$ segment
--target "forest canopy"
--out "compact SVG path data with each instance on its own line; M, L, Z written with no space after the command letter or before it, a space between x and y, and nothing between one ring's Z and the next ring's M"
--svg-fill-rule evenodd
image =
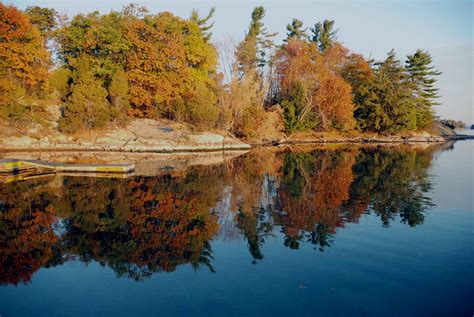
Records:
M41 121L47 115L46 106L53 104L61 106L60 130L69 133L124 124L134 118L166 119L189 123L205 129L217 128L226 130L238 136L250 138L261 135L260 127L268 112L277 107L287 136L299 131L353 131L391 133L429 129L434 117L434 107L439 94L435 80L441 73L434 68L430 54L421 48L401 61L392 49L382 61L371 60L345 47L338 39L334 20L316 21L311 28L296 18L288 23L286 37L280 45L274 41L275 34L268 30L264 23L266 9L258 6L251 12L249 27L240 43L213 44L212 33L215 8L203 15L194 8L186 19L167 12L151 13L145 8L131 3L121 10L102 14L97 11L68 18L53 9L30 6L23 11L13 6L0 3L0 118L9 124L22 124Z

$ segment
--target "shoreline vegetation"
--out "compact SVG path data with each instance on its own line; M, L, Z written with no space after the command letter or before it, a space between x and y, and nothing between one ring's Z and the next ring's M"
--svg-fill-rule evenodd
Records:
M273 40L276 35L264 26L265 8L257 7L252 11L249 27L240 43L229 41L214 43L212 39L214 8L204 17L194 8L188 18L178 17L168 12L150 13L146 8L131 4L118 11L103 14L95 12L67 17L52 9L33 6L22 10L0 3L0 127L0 151L68 151L177 152L241 150L256 146L313 143L390 143L443 142L447 139L461 138L434 117L437 94L436 77L442 74L433 67L430 53L420 49L401 62L392 49L382 61L371 60L346 48L338 39L334 20L325 20L307 28L296 18L287 25L286 38L279 44Z

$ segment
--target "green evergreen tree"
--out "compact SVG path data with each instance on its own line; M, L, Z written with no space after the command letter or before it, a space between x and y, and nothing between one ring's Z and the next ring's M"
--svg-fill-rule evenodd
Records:
M265 15L265 9L261 6L259 7L255 7L251 15L251 23L244 39L237 48L236 55L239 73L240 71L240 78L247 73L255 71L261 75L263 72L263 67L267 64L266 55L266 51L274 45L274 44L271 38L277 35L277 33L269 33L262 21Z
M313 112L309 113L302 121L299 117L306 107L307 103L305 89L301 81L296 81L292 86L288 94L285 98L281 103L283 110L283 115L285 126L286 132L294 132L299 130L303 130L315 128L317 121L315 117Z
M413 92L411 86L408 82L405 68L401 66L400 62L396 57L393 50L388 53L387 58L383 61L375 64L376 66L373 79L366 84L367 86L356 109L354 114L360 129L372 131L381 133L414 130L417 128L416 121L416 116L415 103L412 96Z
M409 77L409 81L412 85L416 107L417 123L418 127L423 128L429 127L433 120L433 106L437 105L434 99L439 98L438 90L435 86L436 80L435 76L439 76L442 72L437 71L432 65L432 59L429 53L419 49L412 55L407 55L406 66Z
M213 27L214 23L208 24L209 20L214 16L215 11L215 7L212 7L206 17L201 18L197 9L193 9L191 12L190 20L196 23L199 27L203 36L207 43L211 38L212 36L212 33L208 31Z
M127 117L127 112L130 106L129 86L125 71L121 68L118 68L112 77L111 82L108 89L110 99L112 106L111 110L114 118L119 122L123 122Z
M313 35L311 39L314 43L316 43L318 47L323 54L327 49L332 46L333 43L336 39L337 30L334 29L335 20L324 20L323 23L319 22L314 25L314 28L311 28Z
M106 89L102 87L102 83L95 78L91 69L89 59L84 57L79 60L77 67L73 75L74 82L71 88L71 92L65 104L62 117L59 122L60 130L71 133L77 131L103 127L109 123L112 119L112 113L110 105L106 98L108 94Z
M49 79L49 83L51 87L56 93L61 100L65 100L69 92L69 82L71 78L71 71L67 68L63 67L55 69L56 70L52 71Z
M292 24L287 24L286 28L287 30L287 39L284 40L287 41L291 38L296 38L302 40L306 40L308 37L306 33L307 29L308 28L303 28L303 22L295 18L294 17L291 23Z

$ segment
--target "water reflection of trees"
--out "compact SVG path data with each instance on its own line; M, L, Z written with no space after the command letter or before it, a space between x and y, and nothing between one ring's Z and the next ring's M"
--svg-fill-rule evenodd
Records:
M302 243L312 243L316 249L322 251L333 243L337 229L343 227L346 223L357 222L363 213L373 214L380 218L383 226L388 227L398 216L401 222L413 226L423 223L424 213L433 205L427 194L431 188L429 170L432 158L432 150L415 150L409 147L383 148L336 147L331 149L326 147L318 149L304 149L292 148L281 151L266 151L233 160L232 172L235 177L231 180L238 200L243 201L245 208L240 205L235 206L237 227L246 238L250 253L255 261L263 258L262 248L266 237L276 231L275 227L284 234L284 246L297 250ZM245 187L246 196L242 197L241 187ZM253 168L246 168L250 164Z
M166 177L139 177L127 180L65 177L59 186L49 182L47 187L42 187L36 181L17 183L0 187L1 207L0 230L1 266L0 283L11 283L28 282L35 271L42 266L56 265L75 257L84 262L96 261L111 268L119 275L139 280L159 271L173 271L179 264L190 263L197 269L204 265L212 271L212 252L209 240L218 232L217 215L209 210L217 202L219 185L211 183L211 179L220 182L217 176L206 177L206 182L201 181L201 170L181 178Z
M364 213L376 215L385 227L398 220L413 227L423 222L425 213L432 205L427 194L431 188L429 172L433 151L425 150L379 148L337 147L313 149L290 148L282 150L270 149L257 151L218 166L194 168L182 175L117 179L69 177L27 181L0 185L0 284L29 282L32 274L41 267L60 265L71 259L78 259L86 263L95 261L113 269L118 275L140 280L160 271L174 271L178 265L188 263L197 269L204 266L213 271L211 240L221 230L234 231L223 234L227 237L244 238L254 262L264 258L264 244L268 238L280 234L284 236L283 246L296 249L307 243L322 251L334 243L337 229L351 222L357 222ZM219 229L220 219L226 219L227 223Z
M29 282L33 273L41 267L47 264L50 259L54 256L55 248L58 239L54 232L54 212L50 206L52 198L47 189L48 182L44 181L25 183L13 183L6 188L0 186L0 284L10 283L15 284Z

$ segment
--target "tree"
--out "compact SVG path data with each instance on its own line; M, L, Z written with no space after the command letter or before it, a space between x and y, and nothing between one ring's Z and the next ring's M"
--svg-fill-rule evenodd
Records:
M306 32L307 28L303 29L302 30L303 24L303 22L295 18L294 17L291 23L292 24L287 24L286 28L287 30L287 38L285 39L286 43L290 38L295 38L301 40L306 40L307 36Z
M205 40L198 25L191 21L181 19L169 13L161 13L155 16L148 16L143 19L132 17L128 18L125 36L131 45L126 55L126 72L130 85L131 105L130 112L131 116L154 118L161 116L171 119L185 120L190 117L185 114L187 105L196 95L197 89L210 89L214 83L213 75L215 74L217 59L215 48Z
M350 85L341 77L333 73L328 69L323 69L320 71L319 78L320 84L314 97L314 102L317 109L317 114L321 123L321 129L326 130L334 129L344 131L353 129L355 126L355 122L353 116L354 105L352 99L352 90Z
M109 104L106 98L108 94L106 89L102 87L102 82L94 78L89 59L84 57L78 61L76 69L73 74L73 82L70 95L67 99L66 103L64 107L63 116L59 122L60 130L71 133L83 130L87 130L106 126L113 118L112 112Z
M395 57L395 52L391 50L384 61L375 63L374 78L365 84L359 105L355 112L355 116L360 129L378 132L391 132L415 130L417 126L416 119L416 111L412 88L407 79L407 75L399 60Z
M316 124L314 116L312 112L307 115L303 116L304 112L310 110L310 105L308 105L308 101L304 85L301 81L296 81L291 87L281 105L284 111L283 115L285 126L286 131L291 133L299 130L303 130L315 128Z
M36 26L42 34L49 38L53 30L57 27L58 21L57 22L58 17L58 13L56 10L49 8L44 8L37 6L28 6L25 11L32 25Z
M371 65L372 61L368 61L360 54L355 54L353 53L348 55L345 61L342 66L341 70L341 74L344 79L351 85L353 91L354 101L357 106L361 103L360 97L362 93L361 91L368 83L373 77L373 73Z
M208 15L205 17L201 18L197 9L193 9L191 13L190 20L196 23L199 27L202 34L204 38L207 42L211 39L212 35L212 33L208 31L213 27L214 23L207 25L209 21L213 16L215 12L215 7L212 7L209 11Z
M314 28L310 28L313 34L311 40L318 45L318 47L322 53L326 52L328 48L330 48L336 39L336 35L338 30L334 30L334 26L335 22L334 20L324 20L323 23L319 22L314 25Z
M259 132L259 128L265 114L264 105L265 95L258 78L254 71L249 73L244 77L240 79L234 75L230 83L225 86L225 91L221 94L220 103L226 115L224 126L236 135L240 137L246 137L248 138L258 136Z
M441 75L441 72L437 71L432 65L432 59L429 53L420 49L419 49L412 55L407 55L406 67L409 77L408 81L411 83L413 90L413 97L416 103L416 111L417 127L424 128L431 126L433 119L433 106L437 105L434 99L439 98L438 90L435 86L436 80L435 76Z
M72 68L82 56L87 55L91 65L91 69L96 77L102 79L107 86L117 68L123 67L126 61L126 55L130 48L130 42L125 36L126 29L125 24L125 20L122 13L113 11L105 15L100 15L97 11L85 15L81 14L74 16L71 21L55 33L55 39L58 44L58 56L63 63L65 67Z
M251 23L243 41L238 45L236 53L236 58L238 65L238 69L240 73L239 77L243 77L244 75L253 71L254 71L262 77L263 69L267 62L266 57L266 51L274 45L271 39L273 37L278 33L269 33L264 25L262 21L265 15L265 8L261 7L255 7L251 15Z
M49 82L51 87L56 93L61 100L66 100L69 93L70 84L71 78L71 71L67 68L61 67L54 70L50 73Z
M48 87L48 68L50 64L50 54L45 48L44 39L37 28L30 23L26 15L12 6L7 6L0 2L0 116L12 121L29 121L36 111L43 111L36 101L44 97Z
M279 83L281 104L284 108L284 118L289 132L301 129L314 128L325 130L332 129L347 130L353 128L354 124L352 115L353 107L350 85L339 75L338 64L333 54L321 55L315 43L291 38L276 54L276 70ZM299 97L292 96L297 90ZM299 100L298 105L294 101ZM292 106L295 110L293 113Z
M118 68L112 77L111 82L108 88L109 95L112 106L112 110L115 114L114 116L120 121L125 120L130 104L129 99L130 99L129 92L129 86L127 78L123 68Z

